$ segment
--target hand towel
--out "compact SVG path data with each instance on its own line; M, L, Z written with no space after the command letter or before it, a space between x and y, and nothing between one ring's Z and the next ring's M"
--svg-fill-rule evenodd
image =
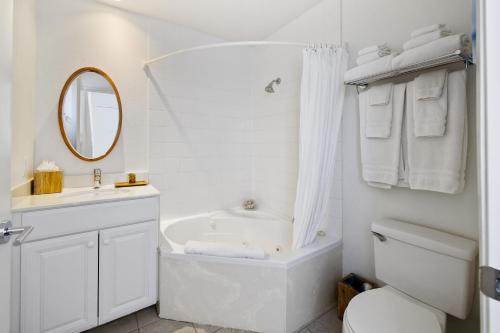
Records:
M438 39L441 38L449 36L452 34L449 30L440 29L426 34L421 35L411 39L403 44L403 50L407 50L415 48L423 45Z
M381 51L369 53L366 54L358 57L356 61L358 65L361 65L370 62L380 59L380 58L390 54L392 52L389 50L385 51Z
M194 241L188 240L184 247L184 254L191 254L212 256L225 257L237 258L260 259L265 259L267 254L261 249L257 248L247 247L242 245L219 243Z
M366 106L366 116L365 135L369 138L389 138L391 131L391 125L393 114L393 83L388 83L386 84L378 85L368 88L368 102Z
M390 51L390 49L385 42L382 44L369 46L364 48L359 51L358 52L358 56L360 56L371 53L375 52L384 51Z
M443 24L432 24L418 29L410 33L411 38L414 38L440 29L442 29L446 26Z
M417 137L422 137L443 136L445 132L447 112L448 112L448 86L447 82L448 70L439 70L420 74L414 81L414 135Z
M407 103L407 131L408 153L409 183L412 189L426 190L454 194L462 192L465 184L465 175L467 148L467 111L466 88L466 72L462 70L448 73L448 115L445 135L441 137L415 137L414 132L414 112L413 103ZM414 100L414 83L410 82L407 88L407 101Z
M374 186L382 188L398 185L400 178L401 142L405 90L406 84L397 84L393 86L393 111L391 131L389 138L367 138L363 130L366 126L369 98L369 90L360 92L359 96L360 124L360 138L362 171L362 177L370 186Z
M394 53L383 57L378 60L371 62L352 68L345 73L344 80L349 81L358 79L372 75L378 74L392 70L392 64L394 57L398 54Z
M425 61L452 53L457 50L461 50L466 53L470 53L470 39L465 35L459 35L457 34L441 38L426 44L403 52L392 60L392 67L394 70Z

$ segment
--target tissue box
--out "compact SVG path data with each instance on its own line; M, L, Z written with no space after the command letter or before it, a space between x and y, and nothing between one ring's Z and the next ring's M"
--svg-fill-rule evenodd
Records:
M55 193L59 193L62 192L63 186L63 171L34 171L34 189L33 193L36 195Z

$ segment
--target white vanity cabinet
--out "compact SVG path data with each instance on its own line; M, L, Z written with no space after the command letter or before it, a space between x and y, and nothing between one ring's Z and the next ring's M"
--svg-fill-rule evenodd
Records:
M20 314L18 331L22 333L69 333L80 332L108 322L157 303L157 250L158 244L159 194L154 188L130 190L127 196L121 195L117 200L95 200L71 205L33 206L15 211L14 222L24 226L33 226L33 230L19 248L19 277L18 282L19 304ZM43 200L35 198L30 200Z
M21 332L77 332L91 328L97 325L98 321L97 317L98 261L98 232L93 232L79 234L27 243L22 246L21 265L21 284L22 288L21 299L21 311L23 318L21 325Z
M147 222L134 225L109 229L100 231L99 276L99 320L101 324L148 306L156 302L157 294L157 265L156 232L157 226L156 222Z

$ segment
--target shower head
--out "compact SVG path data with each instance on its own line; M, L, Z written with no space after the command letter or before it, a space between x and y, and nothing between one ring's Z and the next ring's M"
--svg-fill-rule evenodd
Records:
M281 82L281 78L276 78L276 79L272 81L265 87L265 91L268 93L275 93L274 87L274 83L275 84L279 85Z

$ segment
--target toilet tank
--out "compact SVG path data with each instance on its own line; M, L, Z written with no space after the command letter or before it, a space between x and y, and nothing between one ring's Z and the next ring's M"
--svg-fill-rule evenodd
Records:
M425 303L461 319L465 319L469 313L472 305L473 299L478 251L477 242L436 230L400 221L384 219L372 223L376 277L385 283Z

